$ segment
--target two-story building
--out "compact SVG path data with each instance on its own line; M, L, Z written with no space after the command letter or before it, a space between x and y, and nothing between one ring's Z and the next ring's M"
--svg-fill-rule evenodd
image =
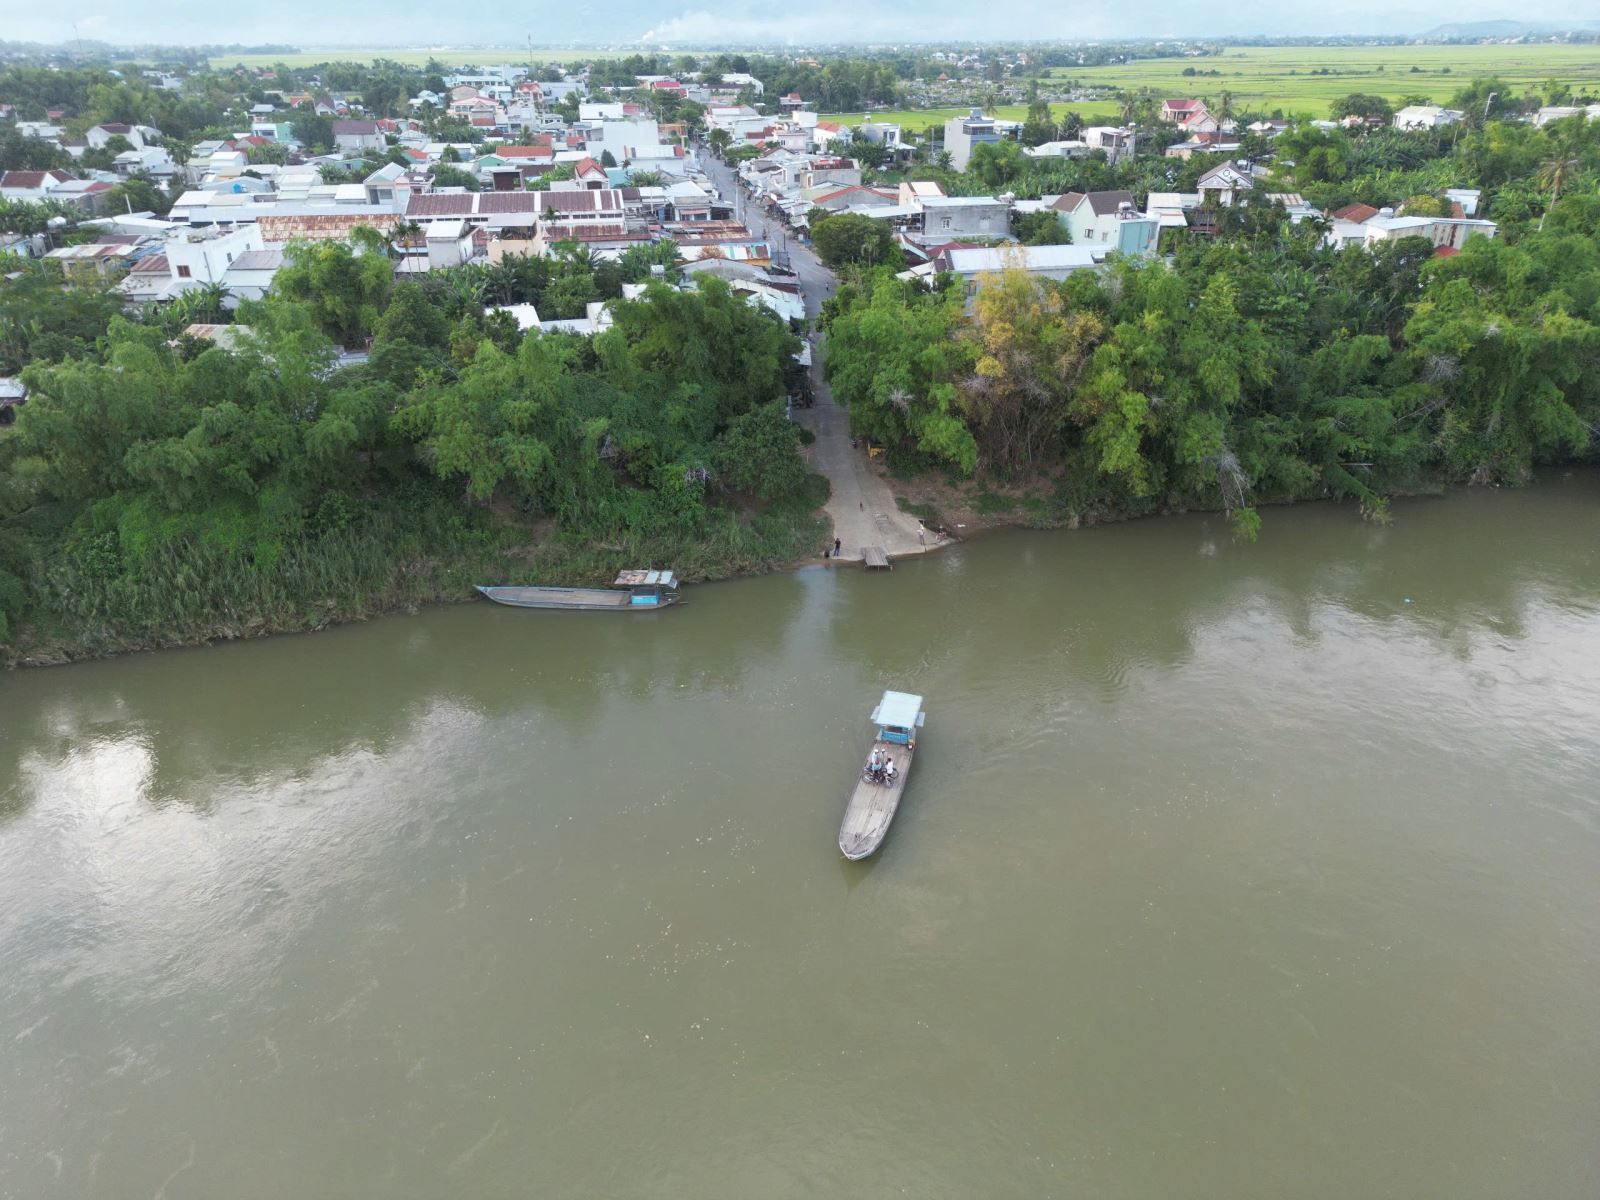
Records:
M1196 185L1203 206L1210 205L1231 206L1254 188L1254 179L1248 171L1230 162L1224 162L1210 169L1199 178Z
M1085 193L1068 193L1060 197L1053 206L1059 221L1069 234L1073 245L1090 246L1132 255L1154 253L1159 235L1159 223L1157 219L1137 210L1130 192L1117 190Z
M949 154L952 167L958 171L965 171L970 163L973 149L979 144L994 144L1000 141L1000 134L994 120L983 116L981 109L973 107L967 116L952 117L946 121L944 132L944 149Z
M1219 122L1208 110L1202 101L1191 98L1165 99L1160 112L1160 119L1164 122L1177 125L1184 133L1192 134L1219 130Z
M924 196L914 200L922 213L922 244L929 246L978 239L1006 240L1010 237L1009 215L1010 207L1008 202L995 197L969 196Z

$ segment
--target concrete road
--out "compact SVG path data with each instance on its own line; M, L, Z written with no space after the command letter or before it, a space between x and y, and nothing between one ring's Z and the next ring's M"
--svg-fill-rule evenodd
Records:
M865 450L851 447L848 412L835 402L820 369L825 346L813 342L814 360L812 371L816 404L812 410L796 409L796 421L811 429L816 439L812 447L812 464L830 480L831 492L826 508L844 559L859 560L864 546L880 546L891 558L920 553L937 545L939 539L913 516L900 511L888 486L870 464ZM815 323L824 299L832 295L838 284L832 272L778 220L768 218L764 210L739 188L733 171L702 148L700 157L725 203L737 204L744 220L753 232L767 239L775 251L785 248L801 285L808 317Z

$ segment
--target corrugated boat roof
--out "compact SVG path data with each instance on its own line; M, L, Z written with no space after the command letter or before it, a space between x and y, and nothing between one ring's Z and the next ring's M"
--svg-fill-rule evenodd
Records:
M916 728L918 716L922 709L922 696L890 690L885 692L873 714L873 720L879 725L910 729Z

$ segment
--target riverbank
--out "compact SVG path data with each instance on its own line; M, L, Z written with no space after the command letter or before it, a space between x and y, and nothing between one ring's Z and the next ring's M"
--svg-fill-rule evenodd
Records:
M813 475L811 488L793 504L746 511L716 510L697 528L672 537L642 537L583 544L554 532L549 522L528 522L509 514L426 505L380 509L361 515L344 528L299 542L268 564L246 562L235 548L195 544L140 564L132 575L111 567L117 548L109 542L97 558L56 563L45 570L50 607L29 613L0 648L0 666L7 668L53 666L126 654L317 630L438 605L478 600L474 585L486 583L609 585L619 569L669 566L686 582L707 582L786 570L819 559L827 542L827 523L820 514L825 481Z

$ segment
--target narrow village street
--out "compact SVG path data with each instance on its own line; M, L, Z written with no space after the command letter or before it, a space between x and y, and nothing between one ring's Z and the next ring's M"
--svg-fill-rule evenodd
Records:
M924 552L938 543L935 533L924 528L917 518L900 510L890 489L867 457L866 450L852 447L848 412L835 402L821 369L824 346L816 339L813 343L813 379L815 407L795 410L796 422L813 431L812 463L830 482L830 497L825 508L841 546L841 558L860 561L863 546L880 546L891 558ZM802 286L807 317L815 323L824 300L832 295L838 281L809 247L767 214L742 190L732 169L703 149L701 158L723 201L737 205L743 219L752 231L787 249L790 264Z

